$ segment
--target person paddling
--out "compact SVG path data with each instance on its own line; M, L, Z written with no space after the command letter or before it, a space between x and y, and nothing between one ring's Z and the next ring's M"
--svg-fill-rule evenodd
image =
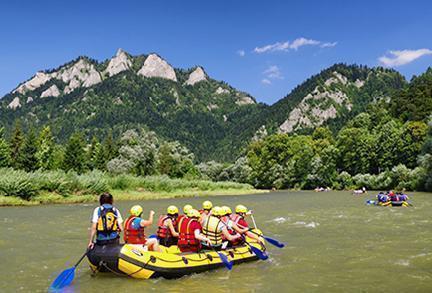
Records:
M130 214L129 218L125 221L124 234L124 240L126 244L138 244L146 246L150 251L155 251L162 252L159 246L157 239L153 238L147 239L145 235L145 227L148 227L152 225L155 212L152 210L150 211L149 216L147 220L142 219L143 209L140 205L134 205L130 210Z
M193 209L189 209L186 216L179 220L179 233L178 246L181 252L199 252L201 249L201 242L205 242L208 246L212 246L210 240L202 234L202 227L198 220L200 216L200 214L197 210Z
M224 211L224 217L222 217L222 221L226 224L228 229L233 236L237 233L244 235L246 235L250 238L260 241L259 236L253 233L249 232L248 223L244 219L244 215L248 213L247 209L244 205L240 205L235 208L239 213L233 216L231 208L226 206L222 207ZM230 243L234 246L241 243L241 241L235 241Z
M212 212L205 220L203 227L203 233L210 241L213 248L221 250L223 242L222 235L224 235L225 239L229 241L234 241L237 239L241 238L241 234L232 235L230 234L226 225L222 222L221 218L223 215L223 211L221 207L215 207L213 208Z
M93 215L91 220L90 237L88 245L89 250L93 248L95 244L98 245L119 244L120 233L122 230L122 225L123 221L120 213L118 209L113 206L113 197L110 193L106 192L101 194L99 200L100 206L95 208L93 212Z
M177 222L176 222L178 215L178 208L172 205L167 208L167 215L161 215L158 222L157 238L158 238L160 244L166 247L177 244L178 237L179 235L177 231L176 232Z

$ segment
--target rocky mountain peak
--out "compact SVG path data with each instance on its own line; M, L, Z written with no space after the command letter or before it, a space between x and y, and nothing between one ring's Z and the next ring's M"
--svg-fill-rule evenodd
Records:
M50 74L47 74L43 72L37 72L31 79L22 84L11 93L17 93L24 94L25 92L34 90L38 88L44 84L52 78Z
M177 81L177 78L174 70L172 66L171 66L164 60L156 54L150 54L146 59L143 66L138 72L138 74L147 77L158 77L167 79Z
M117 51L116 55L110 61L105 71L110 77L115 75L123 71L130 69L132 63L129 57L125 51L120 48Z
M197 67L189 76L188 80L184 83L188 85L193 85L201 81L203 81L207 80L207 77L205 72L202 67Z

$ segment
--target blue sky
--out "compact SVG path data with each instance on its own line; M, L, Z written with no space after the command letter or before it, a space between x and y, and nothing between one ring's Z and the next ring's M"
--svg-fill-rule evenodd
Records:
M364 64L369 66L384 65L395 68L409 78L426 70L432 63L432 1L412 1L400 3L392 1L280 1L105 1L18 1L0 4L0 97L12 90L21 82L29 78L37 71L56 67L82 54L100 60L110 59L120 47L132 54L157 52L175 67L189 68L201 64L212 78L225 81L237 88L248 92L262 102L271 104L286 95L297 85L312 75L337 62Z

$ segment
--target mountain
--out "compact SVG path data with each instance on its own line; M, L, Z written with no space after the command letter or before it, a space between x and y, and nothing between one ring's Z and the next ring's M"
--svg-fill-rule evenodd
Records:
M225 137L232 116L246 115L248 111L243 110L257 107L255 99L248 94L238 90L221 81L217 81L208 76L202 67L195 67L187 70L174 68L166 61L156 54L133 56L120 49L112 59L101 62L85 57L80 57L55 69L36 73L32 78L22 83L14 90L1 99L0 108L0 124L10 130L15 120L20 119L24 126L40 127L49 124L58 138L64 140L77 130L82 130L88 138L93 135L104 137L111 128L116 136L129 128L146 127L170 140L178 140L190 148L201 159L214 159L218 142Z
M200 65L190 69L174 68L160 56L155 54L133 56L120 49L115 56L102 62L85 57L80 57L55 69L39 72L0 100L0 124L10 130L16 119L20 119L25 127L39 127L49 124L58 138L63 141L77 130L83 131L87 137L94 135L103 138L111 129L115 136L130 128L145 127L155 131L159 136L171 140L177 140L194 152L200 161L214 159L218 161L234 160L251 140L273 133L308 133L318 126L328 126L335 131L339 130L349 119L362 112L372 103L382 102L390 105L391 97L407 88L408 84L398 72L380 67L370 68L364 66L337 64L313 76L298 86L288 95L272 105L258 104L252 96L221 81L213 80Z

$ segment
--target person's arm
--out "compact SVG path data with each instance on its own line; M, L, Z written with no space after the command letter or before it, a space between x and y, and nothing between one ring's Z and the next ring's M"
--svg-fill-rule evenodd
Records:
M96 233L96 229L97 223L93 223L91 224L90 233L90 237L88 245L88 248L91 249L94 247L94 241L93 243Z
M249 232L249 229L244 227L240 227L240 226L233 222L232 224L232 228L237 232L241 234L243 234L247 232L248 230Z
M241 235L240 234L232 235L229 233L226 227L225 226L222 230L223 235L224 235L227 240L232 241L237 239L241 237Z
M212 245L210 240L202 234L201 234L199 229L195 229L194 234L195 238L201 241L206 242L208 246L211 246Z
M176 231L174 227L171 219L168 219L167 225L170 230L173 237L179 237L179 235Z
M146 220L141 220L140 225L143 227L151 226L153 224L154 216L155 213L152 209L149 214L149 218Z

